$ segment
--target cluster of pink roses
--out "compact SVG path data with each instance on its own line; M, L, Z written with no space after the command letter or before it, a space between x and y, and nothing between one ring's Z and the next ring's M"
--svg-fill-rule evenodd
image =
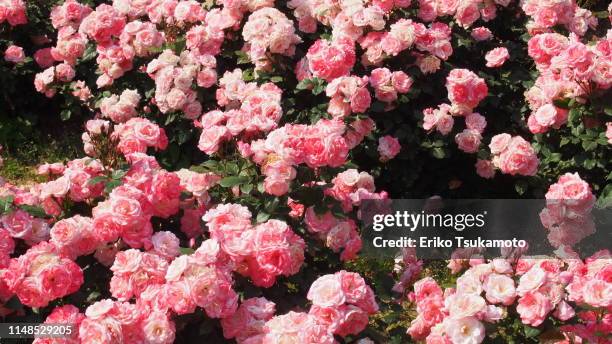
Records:
M51 229L49 242L53 244L65 256L75 260L79 256L92 254L96 249L100 242L98 238L91 218L76 215L70 218L61 220L55 223Z
M266 139L253 141L244 151L246 156L252 156L253 161L262 165L277 159L281 159L292 165L305 164L312 168L326 166L337 167L342 165L346 160L349 148L347 141L344 136L346 129L344 123L338 120L326 120L322 119L313 125L300 125L288 124L269 133Z
M401 19L390 26L390 32L373 31L358 39L358 42L365 51L361 61L364 66L368 66L373 65L377 66L381 65L385 58L397 55L403 51L415 46L420 52L429 53L425 58L419 53L413 53L418 57L417 64L423 73L429 73L437 71L440 66L440 60L446 60L452 55L453 51L450 40L452 31L447 24L439 22L432 23L428 29L424 24L414 22L409 19Z
M154 158L132 154L132 166L124 178L122 185L114 189L105 201L99 203L92 209L93 224L99 237L102 242L111 242L121 237L125 243L134 248L151 247L151 238L153 230L150 220L152 216L166 218L177 213L179 208L180 186L180 178L174 173L168 172L160 168Z
M577 314L569 302L594 307L609 307L612 285L609 281L610 255L608 251L600 251L584 262L577 257L571 250L565 249L559 252L561 259L544 257L522 257L515 261L499 258L486 262L481 259L470 259L471 267L457 279L455 288L448 288L443 291L433 279L428 276L414 284L414 293L409 294L409 299L416 303L418 314L407 332L416 340L425 339L427 343L456 343L460 342L481 343L485 337L485 328L482 322L494 323L505 318L508 313L506 308L514 305L524 324L538 327L550 314L562 321L567 321ZM591 325L565 326L561 328L565 334L574 333L598 344L603 338L597 339L596 331L610 326L609 319L604 319L601 325L591 321Z
M65 305L54 308L45 320L44 324L70 324L72 333L61 339L63 344L79 344L79 329L81 322L85 319L85 315L81 313L78 308L72 305ZM58 338L37 338L32 342L35 344L57 344Z
M597 25L597 19L589 10L581 8L573 0L549 1L528 0L520 3L524 13L531 17L532 21L526 25L531 33L544 32L557 25L563 25L572 32L580 36L584 35L589 28L595 28Z
M200 87L210 87L215 83L217 76L215 69L217 63L213 55L197 55L187 50L182 52L179 57L170 50L165 50L159 56L148 64L146 71L156 83L155 92L155 103L162 113L181 110L188 119L195 119L202 113L202 105L197 101L196 92L192 89L192 85L195 80Z
M612 76L610 72L612 51L610 47L612 40L612 35L609 31L606 37L598 38L595 44L591 45L583 44L576 35L572 35L568 38L557 33L547 33L537 34L529 40L528 47L529 56L533 58L540 73L533 87L526 92L526 98L533 113L529 116L527 124L531 132L538 134L547 132L551 127L557 129L567 122L568 111L555 105L555 100L559 100L575 98L581 99L587 97L597 89L607 90L612 86Z
M307 296L313 305L308 313L291 313L274 317L275 304L262 298L244 300L238 309L238 295L232 290L231 269L251 268L255 262L237 264L232 252L226 252L214 239L206 240L193 254L178 256L178 240L170 232L158 232L153 239L155 248L147 253L132 249L117 253L112 266L113 276L110 284L111 292L119 301L104 299L93 304L82 314L75 306L67 305L55 308L44 323L72 323L74 333L63 341L69 343L150 342L173 343L176 331L172 315L193 313L196 306L203 307L209 317L220 318L226 338L235 338L241 343L261 342L273 344L283 340L304 340L308 343L313 342L335 343L333 335L345 336L359 334L368 323L368 316L378 310L373 291L358 274L344 271L321 277L313 283ZM11 292L16 292L24 304L31 306L43 306L53 299L74 292L82 282L82 273L76 264L59 253L53 244L41 243L19 258L11 259L9 267L2 271L2 282L8 284ZM270 264L281 262L278 251L269 245L274 241L281 243L286 232L277 220L263 224L262 233L252 233L262 259L260 268L270 269ZM209 224L216 222L218 231L231 229L237 222L218 212ZM52 343L47 339L36 339L37 344ZM292 259L296 251L286 252L285 258ZM12 245L2 245L10 252ZM137 299L135 303L126 302L133 298ZM45 289L38 291L36 285Z
M332 187L326 190L325 192L340 202L343 209L348 212L355 206L359 206L362 200L367 199L375 199L386 198L386 191L379 194L375 194L375 187L374 178L366 172L359 172L355 169L348 169L337 174L332 180Z
M539 164L539 160L531 144L519 136L514 136L504 133L493 136L489 145L490 151L493 156L492 161L493 166L497 167L505 174L531 176L535 175Z
M156 284L164 284L169 262L163 257L155 253L144 252L134 249L121 251L116 254L113 265L109 268L113 273L110 283L110 291L113 297L121 301L127 301L134 297L139 298L148 286ZM175 244L178 252L178 239Z
M483 79L479 77L473 72L466 69L452 69L446 80L446 87L448 91L448 97L451 103L451 111L453 114L466 115L472 112L472 110L488 95L488 89L487 85Z
M133 153L146 153L148 147L153 147L156 149L163 150L167 147L168 139L165 133L165 130L149 120L144 118L135 117L130 119L124 123L115 126L113 133L113 135L119 138L119 143L118 148L125 156Z
M473 0L458 1L450 0L419 0L419 10L418 14L419 18L426 22L433 21L438 17L449 16L453 16L456 22L461 26L468 29L473 23L480 19L484 21L489 21L495 18L497 14L497 4L505 8L512 0L497 0L493 1Z
M130 90L128 89L123 91L120 96L114 95L102 99L99 105L102 116L110 119L116 123L121 123L126 121L137 115L137 111L136 109L141 98L137 90Z
M546 195L546 208L542 211L540 215L543 225L549 230L548 239L554 247L559 247L563 245L571 247L586 237L595 232L595 225L590 215L591 210L595 203L595 198L588 183L581 179L577 173L567 173L560 177L557 183L551 185Z
M442 104L436 109L432 108L428 108L423 111L424 118L423 127L425 130L430 131L435 130L439 132L440 134L445 135L449 134L452 130L454 125L454 120L453 116L451 112L451 106L447 104Z
M73 80L75 76L75 72L72 66L66 63L63 63L56 66L50 67L41 73L36 74L34 82L35 89L39 92L44 94L50 98L54 96L57 92L54 86L60 83L68 82Z
M197 148L210 155L218 151L220 144L227 140L240 135L247 139L261 133L265 133L276 128L282 114L281 100L282 90L273 83L266 83L259 86L255 82L245 83L242 78L242 73L239 68L231 72L226 72L220 80L220 87L216 93L218 105L226 107L227 111L216 110L205 113L197 125L203 128Z
M156 49L160 48L165 41L165 38L163 34L159 32L154 24L150 22L143 22L136 20L126 24L120 36L120 45L126 47L132 47L134 51L135 56L142 57L148 56Z
M344 35L351 36L355 39L362 35L363 31L369 27L375 30L382 30L385 25L385 16L395 8L402 8L410 6L410 1L403 0L381 1L365 1L361 0L355 1L306 0L291 0L288 4L289 8L294 9L294 13L298 21L299 28L302 32L311 33L316 31L317 26L317 22L327 26L331 26L333 30L334 36Z
M423 111L424 119L423 128L428 131L436 130L443 135L446 135L452 131L454 124L454 120L453 116L464 116L466 128L455 136L455 140L459 148L466 153L476 153L480 146L483 133L487 125L485 117L473 110L488 94L488 88L484 80L471 71L464 69L453 69L450 73L446 80L446 85L448 92L448 97L452 105L442 104L436 109L432 108L428 108Z
M39 49L35 55L36 62L43 68L47 68L53 65L54 61L62 61L71 65L75 65L78 59L84 54L87 43L87 38L85 34L78 32L73 26L66 26L58 29L56 46L49 48Z
M211 238L217 240L222 251L226 253L236 266L236 271L243 275L250 277L255 285L269 287L275 283L277 277L281 275L289 276L298 272L304 259L304 252L305 244L303 239L295 234L285 222L277 220L270 220L255 226L251 224L251 213L246 207L235 204L223 204L215 207L204 214L203 219L207 224Z
M351 76L344 76L333 79L326 87L326 94L330 99L329 105L326 111L334 117L345 117L353 113L365 113L371 104L371 98L369 90L367 89L368 79L367 75L363 77Z
M266 56L267 53L278 54L289 56L293 56L295 52L295 45L301 42L301 38L295 34L295 30L292 22L281 12L275 8L271 7L266 7L253 12L249 17L243 28L242 35L246 44L244 48L250 59L255 65L257 69L265 69L271 67L271 62Z
M355 258L362 247L362 240L360 236L356 222L352 219L344 220L337 219L330 211L320 215L316 213L314 207L309 207L305 212L304 221L309 232L317 236L321 241L325 242L325 245L335 252L341 252L340 259L344 261L349 261Z
M238 142L238 148L243 157L251 159L261 167L261 171L266 177L264 184L266 192L278 196L285 194L289 189L289 185L296 175L293 165L305 164L312 168L325 166L338 167L345 163L350 147L349 137L344 136L347 129L344 123L338 119L330 120L321 119L313 125L298 125L288 124L269 133L266 139L255 140L249 143L243 142ZM358 140L363 140L364 135L358 133L352 137ZM373 128L369 127L363 131L368 131Z
M133 304L106 299L97 302L88 307L85 312L85 318L81 322L78 328L79 341L87 343L107 343L122 342L126 343L145 342L153 342L165 344L173 343L175 338L175 326L169 315L163 312L149 309Z
M215 240L205 240L193 255L182 255L173 260L167 267L165 275L165 283L163 275L159 283L151 283L146 287L136 303L165 313L171 311L179 315L193 313L197 307L203 308L207 315L212 318L225 318L233 315L238 305L238 294L232 289L233 279L231 273L231 262Z
M412 78L402 71L396 71L392 72L386 68L377 68L372 71L369 80L371 85L375 90L375 98L386 103L391 103L398 99L398 94L404 94L409 92L412 86L413 82Z
M25 24L29 21L26 14L26 6L24 0L0 0L0 24L6 21L11 26L15 26Z
M40 189L39 196L43 207L48 214L57 215L61 212L60 202L65 196L76 202L81 202L86 200L93 199L102 194L103 184L92 182L94 178L102 175L104 168L99 161L88 158L74 159L60 168L60 166L50 167L50 171L56 171L52 174L62 174L62 176L46 183L40 184Z
M356 61L355 47L353 42L349 39L345 37L341 37L330 41L319 39L309 48L306 56L303 60L299 62L297 67L299 70L300 64L304 64L304 71L296 71L299 80L305 79L311 76L317 77L329 82L336 78L349 75Z
M225 338L235 338L238 343L262 343L269 344L289 342L294 343L318 343L331 344L335 343L334 334L343 337L360 333L368 325L368 316L378 311L378 306L375 301L373 291L358 274L345 271L341 271L331 275L324 275L313 282L307 296L312 303L310 310L306 313L292 311L284 315L274 316L275 304L262 297L248 299L244 301L233 317L223 319L222 323Z
M22 303L30 307L45 307L49 302L77 291L83 282L83 274L80 267L73 261L62 255L52 243L42 242L32 247L24 254L11 260L8 267L0 272L0 276L11 292L17 295Z
M83 19L89 15L93 11L90 7L81 4L75 0L66 0L64 3L53 8L50 14L51 23L54 28L59 30L64 27L71 27L75 29L78 29Z

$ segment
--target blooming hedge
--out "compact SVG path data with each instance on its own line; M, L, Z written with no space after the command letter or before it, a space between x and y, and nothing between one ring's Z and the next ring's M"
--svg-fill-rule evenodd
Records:
M3 320L76 324L76 334L66 339L35 339L36 343L167 343L178 342L297 343L390 343L571 342L610 343L612 330L612 258L607 250L581 258L570 248L594 231L590 210L611 205L612 81L612 6L602 2L511 0L182 0L46 1L0 0L0 81L2 85L0 140L8 151L17 150L29 127L60 120L81 123L84 156L72 161L41 163L37 171L45 181L24 185L0 184L0 316ZM541 217L557 256L533 258L516 253L491 260L454 257L448 262L419 260L413 251L404 250L394 262L359 257L362 245L360 215L363 201L396 198L427 198L435 195L454 198L547 198Z

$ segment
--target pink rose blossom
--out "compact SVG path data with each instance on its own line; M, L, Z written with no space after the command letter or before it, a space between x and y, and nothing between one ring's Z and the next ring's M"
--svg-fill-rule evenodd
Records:
M492 68L501 66L509 59L509 55L508 50L504 47L498 47L488 52L485 56L486 66Z
M25 59L25 54L22 48L18 46L14 45L10 45L5 51L4 53L4 57L5 61L15 63L20 63L24 61Z

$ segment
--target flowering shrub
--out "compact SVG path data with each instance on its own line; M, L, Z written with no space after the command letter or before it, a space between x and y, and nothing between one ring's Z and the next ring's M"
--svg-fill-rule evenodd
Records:
M75 332L66 339L38 338L35 343L170 343L175 342L250 343L467 343L494 342L609 343L612 330L612 257L607 249L582 258L571 248L595 230L591 211L611 205L612 79L612 6L598 2L509 0L205 0L78 0L38 1L0 0L0 79L4 101L0 102L0 142L13 152L29 128L60 121L76 122L82 129L83 158L42 164L37 169L41 180L18 186L0 178L0 316L3 320L74 324ZM394 262L363 258L361 215L367 200L434 197L546 198L540 217L552 245L558 249L552 257L530 257L516 252L493 259L452 257L449 262L423 261L407 249Z

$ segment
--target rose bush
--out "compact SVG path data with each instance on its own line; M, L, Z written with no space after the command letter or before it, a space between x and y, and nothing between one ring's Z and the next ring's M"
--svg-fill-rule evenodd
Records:
M603 2L482 0L205 0L72 0L47 2L0 0L0 79L3 96L0 105L0 141L10 154L31 130L68 120L82 127L83 158L39 164L40 181L18 186L0 178L0 316L2 320L75 324L75 335L66 339L35 339L36 343L170 343L174 342L301 343L397 343L420 341L431 343L532 342L536 341L608 343L612 332L612 258L606 250L580 258L571 247L594 231L590 211L611 205L612 79L612 6ZM361 257L361 214L366 200L434 197L546 198L546 208L539 214L557 255L537 258L506 252L498 259L466 259L457 254L448 262L422 261L409 249L390 262Z

